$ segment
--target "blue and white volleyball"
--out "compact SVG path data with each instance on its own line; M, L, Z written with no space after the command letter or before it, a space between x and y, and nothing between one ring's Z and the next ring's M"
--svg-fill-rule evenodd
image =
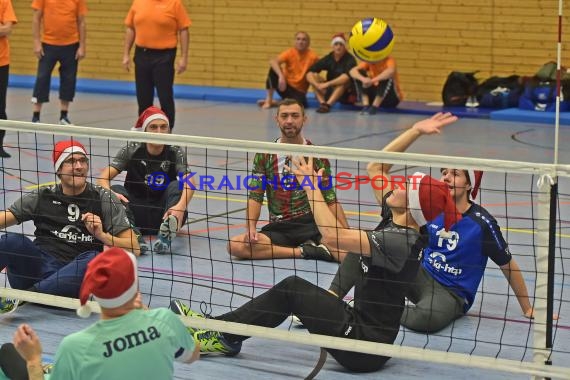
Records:
M350 49L354 56L363 61L374 63L383 60L391 54L394 43L394 35L389 25L381 19L377 18L367 18L359 21L353 26L348 40Z

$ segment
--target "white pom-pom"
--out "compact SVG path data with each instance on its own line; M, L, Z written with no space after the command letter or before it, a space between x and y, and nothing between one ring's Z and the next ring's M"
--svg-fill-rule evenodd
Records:
M82 318L88 318L91 314L92 311L89 305L85 304L77 309L77 315Z

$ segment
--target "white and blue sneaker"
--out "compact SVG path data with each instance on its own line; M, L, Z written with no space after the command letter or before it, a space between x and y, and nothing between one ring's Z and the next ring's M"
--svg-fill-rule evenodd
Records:
M165 218L160 226L158 234L157 239L153 244L152 251L157 254L165 254L170 253L171 241L176 235L178 228L178 223L176 217L170 214L166 219Z
M7 314L14 312L17 308L19 304L19 300L5 297L0 297L0 315Z

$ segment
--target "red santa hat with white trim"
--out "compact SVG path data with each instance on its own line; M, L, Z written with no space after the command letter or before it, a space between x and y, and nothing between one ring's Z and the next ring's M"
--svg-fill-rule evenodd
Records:
M160 109L154 106L150 106L142 112L139 116L135 125L131 130L136 131L146 131L147 126L154 120L161 120L165 121L169 126L169 120L165 113Z
M77 313L81 318L86 318L90 315L92 310L87 303L88 299L92 294L94 300L103 308L116 308L123 305L135 297L138 291L138 286L137 265L135 255L120 248L113 247L102 252L89 262L80 290L80 302L81 306L77 309Z
M449 192L449 188L445 183L435 179L421 172L416 172L410 178L410 182L408 188L408 203L410 210L412 216L419 226L422 226L433 220L442 213L444 214L444 229L448 232L453 224L460 220L462 216L456 208L455 204Z
M53 149L52 156L55 172L57 172L61 166L63 162L71 155L75 153L80 153L87 156L86 148L79 142L74 140L66 140L64 141L60 141L55 144Z
M468 169L467 172L471 186L471 190L469 194L471 200L475 200L478 194L481 185L482 177L484 172L479 170Z

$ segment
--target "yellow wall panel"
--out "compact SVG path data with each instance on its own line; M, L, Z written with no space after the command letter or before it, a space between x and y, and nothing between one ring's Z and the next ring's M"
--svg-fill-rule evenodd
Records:
M372 15L383 18L390 23L397 39L393 54L399 66L403 89L408 100L439 100L443 82L451 70L481 71L478 75L481 79L491 75L521 74L530 76L543 63L556 57L558 0L477 0L385 0L380 2L327 0L291 0L286 2L278 0L183 0L193 22L190 31L191 42L188 72L176 77L176 83L232 87L263 88L269 59L292 44L295 31L304 30L311 34L313 49L320 55L328 53L330 36L339 31L348 32L358 19ZM130 6L131 0L88 0L89 13L87 19L88 34L87 45L87 57L80 65L80 77L133 81L133 73L126 73L121 66L124 32L124 19ZM32 53L30 0L12 0L19 21L11 38L12 53L11 72L15 74L35 74L36 62ZM566 42L563 46L563 58L570 45ZM565 17L562 25L569 25L570 17Z

